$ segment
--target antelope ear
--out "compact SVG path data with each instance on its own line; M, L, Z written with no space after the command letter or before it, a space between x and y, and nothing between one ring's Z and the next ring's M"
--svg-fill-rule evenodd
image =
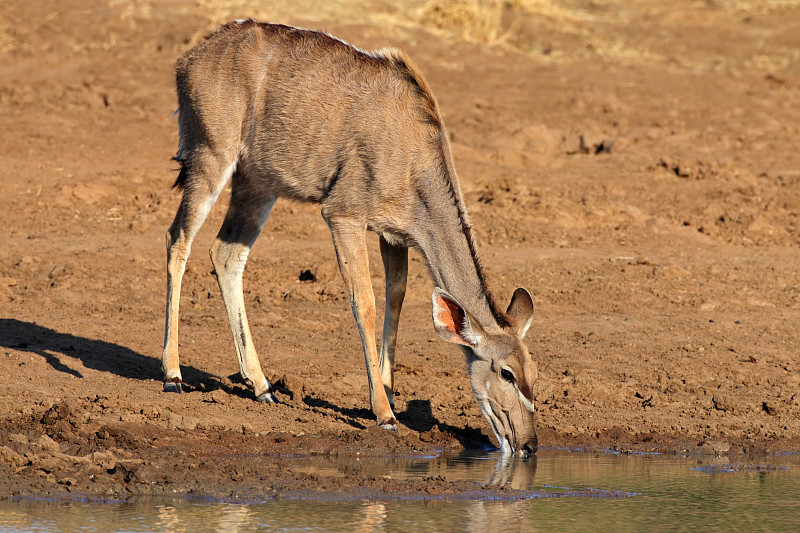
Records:
M436 332L446 341L474 348L480 344L485 335L483 328L471 316L455 298L445 291L436 287L432 293L433 313L433 322Z
M534 306L532 298L526 289L522 288L517 288L514 293L507 311L507 314L513 319L517 326L516 334L520 339L524 337L532 322L534 314Z

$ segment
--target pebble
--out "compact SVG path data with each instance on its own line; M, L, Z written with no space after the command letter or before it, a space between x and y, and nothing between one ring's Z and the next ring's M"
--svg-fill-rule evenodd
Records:
M230 396L224 390L220 389L215 389L209 393L209 397L211 402L219 404L227 404L230 400Z
M712 397L712 402L715 409L725 412L729 412L733 413L736 409L734 400L732 396L725 394L714 394Z
M44 451L52 453L60 453L60 448L57 442L55 441L47 435L43 434L35 443Z
M780 410L777 403L771 400L768 400L763 402L762 408L768 415L772 416L776 416Z
M729 451L731 446L730 443L722 439L714 439L710 440L707 440L699 444L701 452L707 452L719 455L725 454Z

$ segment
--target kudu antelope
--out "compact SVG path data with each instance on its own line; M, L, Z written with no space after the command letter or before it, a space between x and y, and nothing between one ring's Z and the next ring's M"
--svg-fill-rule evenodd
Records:
M259 363L245 313L242 291L242 276L248 254L278 197L322 204L322 215L330 229L339 265L362 342L368 377L371 408L380 426L397 429L393 408L393 371L398 320L406 288L409 246L419 250L426 260L436 286L433 295L433 324L440 337L464 347L473 392L504 453L536 449L532 387L538 374L522 340L533 318L533 303L527 290L517 289L506 312L500 309L488 291L439 110L427 83L405 54L397 50L363 51L323 33L249 20L226 24L179 58L176 65L180 142L176 159L182 164L175 186L183 191L182 201L167 235L168 269L167 311L162 362L165 391L181 391L177 333L180 286L192 240L224 186L231 184L230 208L210 252L233 335L241 373L259 401L277 402ZM375 301L369 274L365 231L377 232L386 276L386 306L380 354L375 343Z

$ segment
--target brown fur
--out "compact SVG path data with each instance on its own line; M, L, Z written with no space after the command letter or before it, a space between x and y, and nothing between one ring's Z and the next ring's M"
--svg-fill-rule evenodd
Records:
M175 158L182 167L173 187L183 191L183 200L168 235L168 306L163 363L166 381L180 381L177 353L177 318L180 281L193 237L220 191L230 181L232 190L229 212L211 251L244 377L253 383L257 397L274 399L254 351L241 298L241 275L248 254L277 197L322 204L322 215L330 227L339 262L362 339L369 377L371 405L381 425L395 425L386 393L391 391L396 323L405 290L407 247L416 247L427 260L435 283L449 291L488 332L506 335L516 321L501 310L488 290L443 125L433 93L417 67L398 49L365 52L324 33L250 20L226 24L177 60L176 77L179 108L180 147ZM379 233L387 276L387 317L379 360L374 343L374 298L369 278L364 233L368 229ZM377 386L382 378L387 390Z

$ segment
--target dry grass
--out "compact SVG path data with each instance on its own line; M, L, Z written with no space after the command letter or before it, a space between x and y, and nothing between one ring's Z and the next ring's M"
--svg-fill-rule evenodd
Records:
M481 42L492 45L506 43L518 28L524 15L534 16L538 19L549 23L560 29L572 29L584 25L596 17L583 7L597 7L599 2L580 1L568 2L557 0L427 0L422 7L417 9L417 19L421 26L455 34L464 40Z
M531 17L567 34L584 35L592 33L591 27L594 23L616 17L626 19L628 14L667 13L674 9L670 2L654 2L650 0L398 0L391 2L366 3L354 0L298 0L291 2L281 2L269 0L196 0L199 7L209 15L209 27L215 27L232 19L250 17L265 20L283 21L299 19L309 21L335 20L341 23L354 23L370 25L383 29L405 30L422 28L448 34L454 37L493 45L507 43L525 16ZM779 11L791 11L800 9L800 0L708 0L694 3L692 8L709 8L734 17ZM685 2L681 8L690 8Z
M327 23L362 25L391 42L400 37L412 42L423 35L420 30L431 32L442 38L463 40L535 55L544 62L561 63L600 57L623 64L675 62L675 53L644 33L641 39L620 40L618 28L633 24L643 24L654 29L665 26L691 26L702 32L704 27L712 27L721 20L742 20L755 15L780 13L790 17L798 15L800 0L717 0L666 2L646 0L373 0L367 3L355 0L296 0L290 3L271 0L196 0L192 3L173 3L163 0L142 0L130 4L130 17L146 18L184 11L203 16L208 22L194 33L195 42L224 22L242 18L250 18L325 28ZM796 59L797 52L781 51L776 57L756 56L752 60L753 65L776 68ZM680 68L711 68L710 64L696 64L700 59L680 56ZM0 31L0 50L14 45L10 34ZM713 60L717 66L725 62L723 58ZM119 4L124 0L106 0L111 4ZM0 13L0 30L4 19Z
M419 13L419 20L425 26L456 33L464 40L475 40L491 44L505 41L514 28L503 28L503 15L506 3L502 0L431 0L422 7Z
M734 11L753 13L765 13L778 10L791 10L800 8L800 0L748 0L738 1L718 2L719 6Z
M618 29L630 25L643 25L655 34L663 27L695 28L699 33L716 26L721 22L742 21L760 15L799 16L800 0L709 0L694 2L655 2L651 0L428 0L416 9L418 26L463 40L510 48L522 53L531 54L548 63L562 63L599 57L620 64L658 63L691 70L730 68L735 70L754 68L766 71L785 69L796 61L800 53L796 49L776 48L766 54L755 54L749 60L732 63L724 53L701 57L696 54L677 54L659 38L651 38L644 29L641 38L621 40Z

